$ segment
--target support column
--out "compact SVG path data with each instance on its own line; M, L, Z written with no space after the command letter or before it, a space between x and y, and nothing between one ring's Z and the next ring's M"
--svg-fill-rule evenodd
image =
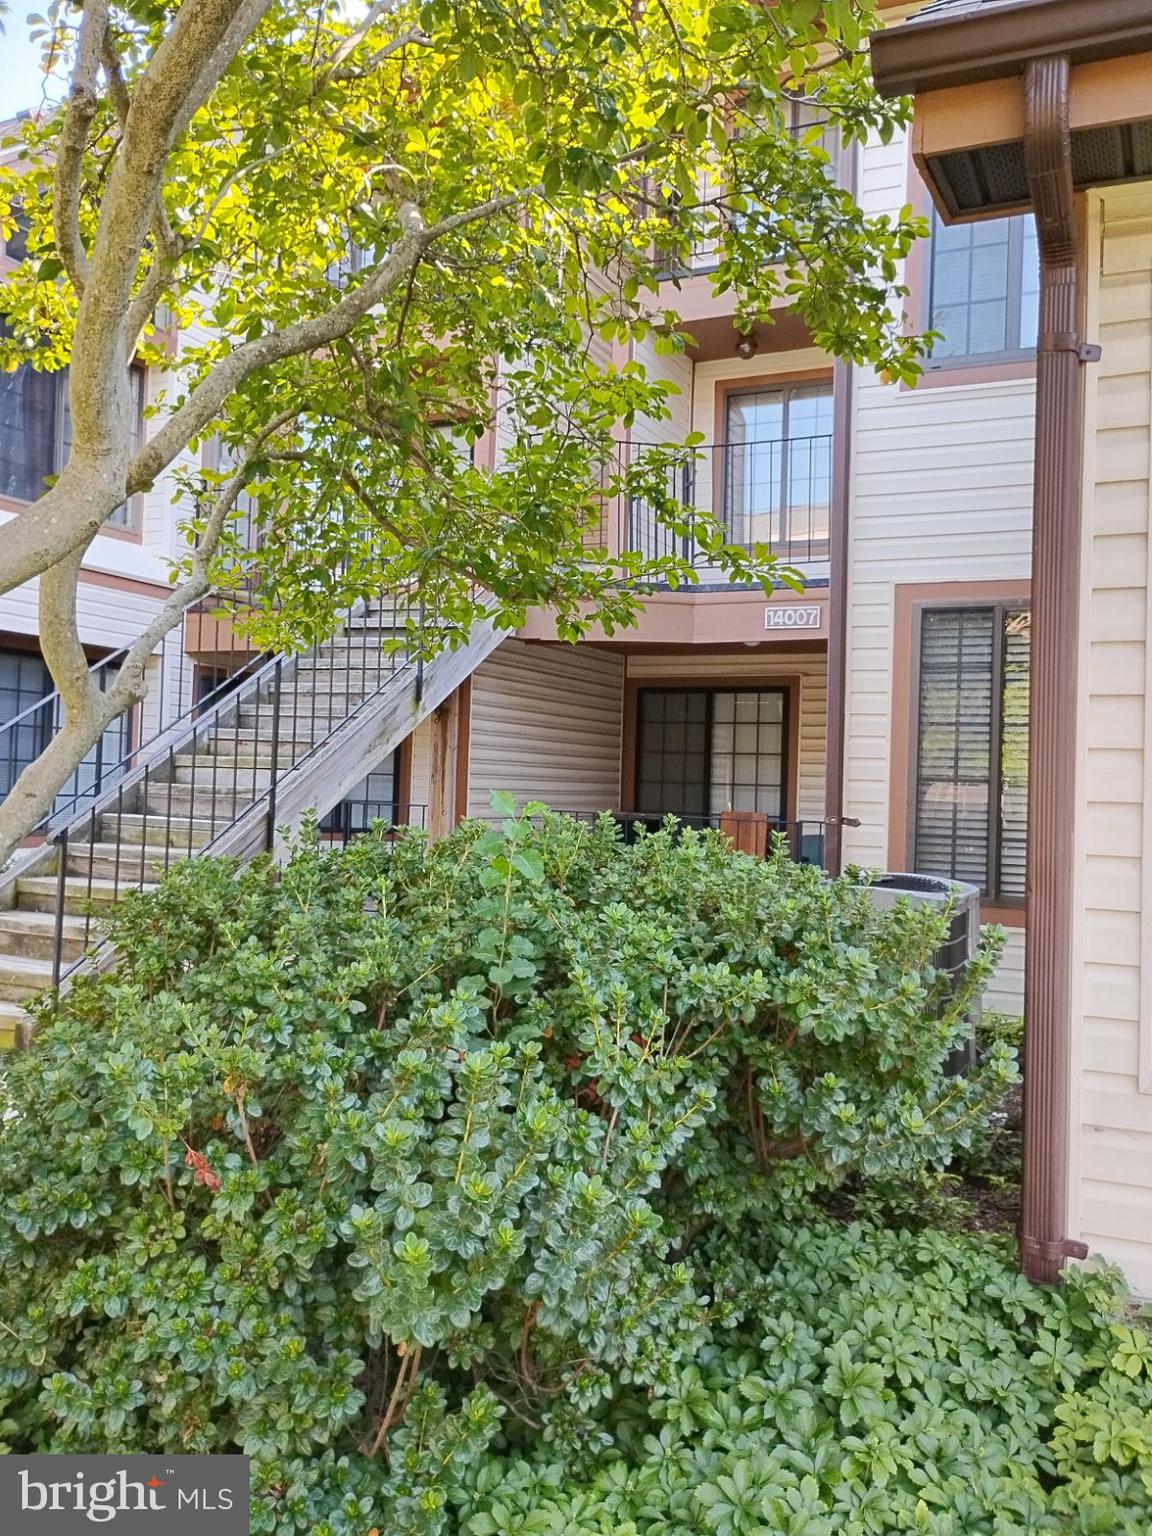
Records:
M461 799L466 790L467 765L466 760L467 728L464 716L468 701L468 688L461 685L430 716L431 730L428 822L427 828L430 839L437 840L448 835L462 815Z

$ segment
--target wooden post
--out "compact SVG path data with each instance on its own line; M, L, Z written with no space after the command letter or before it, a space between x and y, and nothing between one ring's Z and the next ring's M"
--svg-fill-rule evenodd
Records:
M431 715L431 753L429 787L428 834L432 841L448 836L456 822L457 790L457 776L460 734L460 690L456 689Z

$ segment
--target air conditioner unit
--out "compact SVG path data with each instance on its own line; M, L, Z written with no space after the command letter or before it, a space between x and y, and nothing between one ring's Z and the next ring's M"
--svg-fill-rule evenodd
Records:
M886 873L868 886L870 898L877 909L891 909L901 897L912 903L944 907L953 904L948 936L936 951L934 962L937 969L949 975L958 984L969 961L977 951L981 935L980 892L976 885L912 873ZM969 1016L970 1034L966 1042L952 1052L945 1066L949 1075L958 1075L972 1069L976 1063L976 1035L981 1013L981 1005L978 998L972 1002Z

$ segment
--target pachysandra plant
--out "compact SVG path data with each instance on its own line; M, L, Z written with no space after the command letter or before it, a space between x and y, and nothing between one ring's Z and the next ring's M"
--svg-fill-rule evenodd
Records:
M844 1183L914 1176L972 1142L1015 1071L1010 1050L999 1045L965 1078L944 1070L998 949L990 943L955 994L931 963L945 924L927 908L876 913L861 887L777 857L762 862L731 852L718 835L669 830L623 845L616 825L513 811L505 798L497 825L471 823L432 847L418 833L368 837L339 854L306 842L285 869L200 859L176 870L156 892L128 898L112 924L123 960L113 975L80 977L10 1069L0 1142L0 1434L11 1450L244 1450L254 1458L256 1531L441 1531L489 1453L593 1458L670 1405L694 1370L715 1370L726 1340L790 1325L769 1281L778 1236ZM830 1355L845 1427L876 1417L883 1392L867 1345ZM764 1367L768 1397L784 1404L784 1378ZM805 1365L794 1382L800 1397L815 1390Z
M894 129L905 109L873 95L865 57L873 0L659 0L567 0L557 5L378 0L355 18L337 0L188 0L144 6L93 0L78 12L57 0L44 22L46 59L66 89L64 104L19 126L0 172L0 234L25 223L27 258L0 283L0 365L70 370L71 451L55 484L0 531L0 593L39 575L42 652L65 702L66 726L0 807L0 860L34 823L106 724L144 694L148 656L194 601L243 588L257 603L248 621L260 646L294 645L328 632L348 602L390 586L420 585L435 644L460 638L485 602L505 627L535 604L554 608L562 635L633 619L644 582L695 579L680 557L607 556L599 529L604 506L640 500L740 581L781 578L767 550L730 547L718 526L675 501L668 471L695 447L663 428L670 388L632 356L639 342L673 354L688 346L675 285L658 278L703 244L716 254L715 286L735 294L738 322L751 327L788 308L802 316L816 345L911 378L924 345L901 326L897 265L924 224L907 208L895 217L866 215L834 180L821 126L795 131L794 105L821 112L845 143ZM84 552L111 512L170 473L186 500L195 549L106 694L93 685L76 632L76 585ZM504 413L503 464L492 474L470 465L468 450L490 428L495 405ZM129 370L135 360L157 369L145 442L138 439ZM620 436L645 417L670 444L620 455ZM262 545L255 556L237 530L239 505Z

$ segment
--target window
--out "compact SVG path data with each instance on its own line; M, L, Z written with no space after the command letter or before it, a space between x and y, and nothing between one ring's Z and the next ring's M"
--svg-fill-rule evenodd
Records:
M7 795L20 773L38 757L52 736L52 709L33 710L33 706L52 692L52 682L46 665L36 652L17 650L0 650L0 795ZM30 711L20 723L9 729L2 728L26 711Z
M971 882L993 901L1019 904L1025 897L1026 865L1030 658L1030 613L1019 606L993 604L923 610L920 618L912 862L916 872Z
M27 242L31 227L31 220L19 204L14 204L12 208L13 227L6 239L0 240L0 253L12 263L20 263L27 259L28 253Z
M46 374L24 364L11 373L0 373L0 496L23 502L35 501L44 492L46 480L60 472L69 455L72 439L67 370ZM144 370L133 366L131 377L138 444L142 439ZM130 527L130 503L123 503L106 521L113 526Z
M929 367L947 366L958 359L1024 359L1034 354L1038 327L1039 287L1039 259L1034 219L1031 215L947 227L934 213L930 253L928 328L942 334L928 362Z
M0 796L6 795L21 773L46 749L59 723L57 700L51 700L54 690L49 670L40 656L35 651L0 650ZM131 744L131 711L113 720L62 787L53 807L58 812L78 811L82 802L106 787L114 771L122 764ZM97 679L104 690L115 682L115 670L101 667ZM24 718L10 729L3 727L22 714ZM33 708L41 700L45 701L42 709Z
M728 690L642 689L638 698L636 809L643 813L709 818L730 810L757 811L779 820L786 816L787 750L787 691L781 688Z
M349 795L320 820L320 830L324 833L346 839L366 831L374 820L398 821L404 809L398 804L399 781L397 752L393 752L350 791Z
M804 559L828 554L833 401L831 382L728 394L722 462L716 469L723 479L722 519L733 544L766 543L789 558Z

